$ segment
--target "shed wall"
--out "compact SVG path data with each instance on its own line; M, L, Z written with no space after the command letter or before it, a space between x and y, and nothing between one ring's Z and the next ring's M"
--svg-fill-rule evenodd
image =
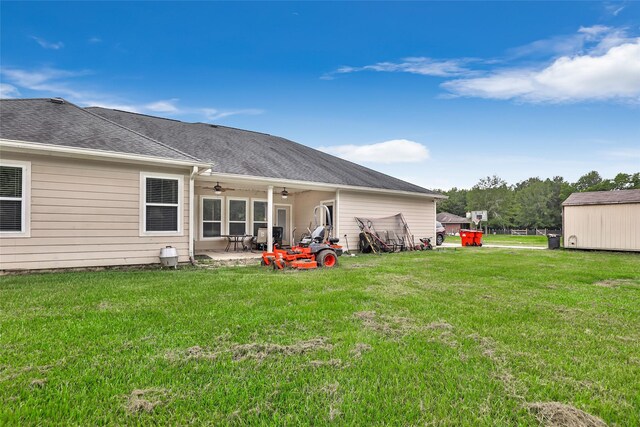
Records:
M346 233L349 247L353 252L358 246L358 238L360 231L354 217L371 217L375 218L389 216L399 213L403 214L411 231L415 238L415 243L419 243L418 238L425 237L432 237L435 243L435 200L430 198L399 195L385 195L372 193L340 191L338 201L340 244L346 249L347 243L343 237Z
M0 236L0 270L15 269L42 269L126 265L158 263L160 249L168 244L178 249L180 263L188 261L188 220L189 174L183 169L134 165L48 156L39 156L2 152L2 160L31 161L31 230L30 237L14 237ZM140 171L164 174L183 175L183 201L182 206L183 228L181 236L140 236Z
M564 248L583 249L617 250L626 251L640 251L640 204L585 205L581 206L564 206L564 238ZM571 245L571 236L575 236L576 245Z

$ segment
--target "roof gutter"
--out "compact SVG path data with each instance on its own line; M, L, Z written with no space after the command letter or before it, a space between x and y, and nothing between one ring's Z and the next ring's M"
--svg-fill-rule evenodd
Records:
M122 153L91 149L61 146L41 143L23 141L11 140L0 138L0 148L9 148L18 152L37 152L42 155L44 151L46 154L80 158L97 158L130 163L143 163L147 164L151 163L170 166L193 167L193 166L209 168L209 164L196 161L178 160L152 156Z
M210 168L202 172L200 176L211 176L221 180L227 179L231 180L264 185L283 186L295 188L310 189L314 189L320 191L334 191L337 189L364 192L394 195L403 195L417 197L422 197L432 199L447 199L448 196L437 194L432 194L379 188L358 186L340 184L312 182L308 181L263 177L250 176L237 174L219 173L212 172Z

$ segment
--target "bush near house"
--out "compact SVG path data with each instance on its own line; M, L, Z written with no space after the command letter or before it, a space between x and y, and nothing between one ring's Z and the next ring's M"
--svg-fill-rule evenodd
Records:
M633 427L640 424L640 404L637 385L640 381L640 256L628 254L481 248L363 256L342 258L340 269L299 272L276 272L258 267L168 271L122 271L4 276L0 284L0 415L1 425L70 424L307 424L478 425L534 425L558 418Z

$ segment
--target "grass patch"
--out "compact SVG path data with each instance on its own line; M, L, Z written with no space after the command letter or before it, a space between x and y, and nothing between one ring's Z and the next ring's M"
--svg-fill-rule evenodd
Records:
M622 426L640 426L640 257L634 254L465 248L436 251L342 258L339 269L285 273L254 267L167 271L114 271L0 277L0 425L94 424L315 424L486 425L539 425L565 419L582 419Z

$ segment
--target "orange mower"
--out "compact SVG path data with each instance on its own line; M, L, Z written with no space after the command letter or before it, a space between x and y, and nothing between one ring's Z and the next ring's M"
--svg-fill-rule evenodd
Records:
M286 268L294 268L303 270L314 269L319 267L332 268L338 265L338 258L342 253L342 246L337 245L340 239L332 237L333 230L330 212L327 207L323 205L319 205L314 208L314 216L316 225L312 233L309 228L309 234L302 237L299 243L289 249L283 249L275 247L272 252L263 251L261 262L262 266L271 266L277 270L282 270ZM326 219L326 225L322 225L318 220L318 212L323 209L323 214Z

